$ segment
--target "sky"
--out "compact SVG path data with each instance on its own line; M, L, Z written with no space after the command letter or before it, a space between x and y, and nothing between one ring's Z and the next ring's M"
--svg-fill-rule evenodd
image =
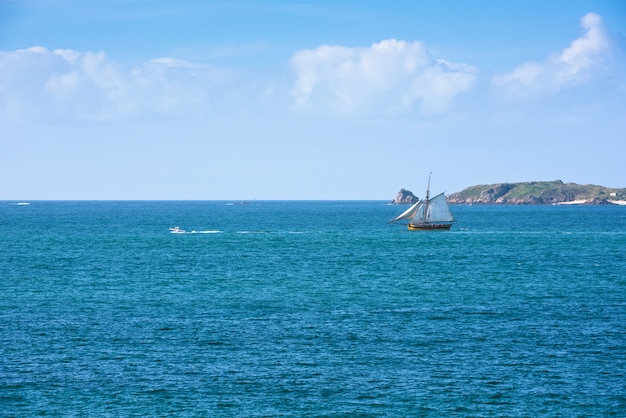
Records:
M431 193L452 193L477 184L552 180L626 188L626 2L621 0L433 1L316 0L312 1L255 0L227 1L176 0L0 0L0 200L391 200L402 187L423 197L431 171Z

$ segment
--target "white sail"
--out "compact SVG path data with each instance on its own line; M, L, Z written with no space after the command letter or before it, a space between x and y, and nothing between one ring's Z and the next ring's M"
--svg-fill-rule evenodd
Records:
M407 209L407 210L392 220L391 222L396 222L400 220L410 220L414 218L416 214L419 209L419 206L422 205L422 201L418 201Z
M454 218L450 210L443 192L428 201L428 206L426 216L423 218L425 223L448 222L453 222Z

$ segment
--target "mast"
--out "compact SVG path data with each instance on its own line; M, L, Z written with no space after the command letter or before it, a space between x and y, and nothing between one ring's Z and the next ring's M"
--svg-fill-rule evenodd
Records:
M428 210L429 200L429 193L430 183L432 172L429 173L429 177L428 184L426 194L426 199L424 210L422 216L422 223L423 225L426 221L426 218Z

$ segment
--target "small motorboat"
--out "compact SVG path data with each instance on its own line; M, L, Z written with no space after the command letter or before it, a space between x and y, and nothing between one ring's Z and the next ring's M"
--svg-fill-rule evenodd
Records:
M176 234L183 234L187 232L179 227L180 226L176 226L174 227L170 227L169 229L171 233Z

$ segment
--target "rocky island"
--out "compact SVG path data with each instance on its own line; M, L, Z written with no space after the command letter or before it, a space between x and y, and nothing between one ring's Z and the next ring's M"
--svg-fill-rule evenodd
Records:
M412 192L403 188L398 193L396 197L396 198L391 201L392 204L413 204L419 201L419 198L415 196Z
M486 185L476 185L452 194L447 197L449 203L456 204L501 204L524 205L572 204L600 205L605 204L626 204L626 189L608 188L596 185L581 185L573 183L564 183L559 180L554 181L546 181L515 183L501 183Z

